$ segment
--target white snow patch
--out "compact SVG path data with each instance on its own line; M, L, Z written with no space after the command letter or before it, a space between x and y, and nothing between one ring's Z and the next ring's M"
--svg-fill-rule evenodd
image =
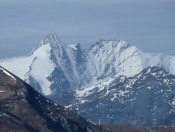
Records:
M124 90L126 91L120 90L119 89L118 94L119 98L121 96L125 96L125 94L131 92L128 90Z
M88 119L87 121L95 125L97 125L95 123Z
M97 85L91 87L85 88L78 90L76 90L76 96L81 98L82 97L86 97L95 92L99 92L103 90L104 90L105 86L107 89L110 84L111 84L114 79L108 79L110 80L100 83ZM108 89L105 95L105 96L109 93Z
M172 102L172 106L173 106L175 112L175 97Z
M111 97L111 101L113 101L117 98L117 94L114 94L112 98Z
M69 106L65 106L65 108L69 108L73 106L71 105L67 105Z
M67 46L69 46L69 47L75 50L77 50L77 46L76 48L77 44L72 44Z
M47 79L50 74L51 74L55 67L54 63L50 60L50 52L51 48L49 43L44 45L43 45L37 49L29 56L17 57L8 59L4 59L0 60L0 64L11 72L16 75L23 80L27 80L30 75L37 81L42 89L43 93L46 95L51 94L51 92L50 88L51 82Z
M0 68L4 73L10 77L16 82L16 78L4 69L2 68Z
M89 92L95 88L95 86L92 87L86 88L85 88L81 90L76 90L76 96L78 97L82 97L87 96L91 93Z
M79 100L82 105L84 103L89 101L86 100L83 100L81 99Z
M149 86L150 87L146 87L149 89L153 88Z
M41 87L44 94L47 95L51 94L51 90L50 88L51 82L46 78L48 78L48 74L49 76L53 71L55 67L54 63L50 60L50 51L51 49L50 44L45 44L47 45L44 45L38 49L35 53L36 58L34 60L32 64L32 68L30 72L30 75L38 82Z
M54 103L55 106L58 106L56 105L58 104Z

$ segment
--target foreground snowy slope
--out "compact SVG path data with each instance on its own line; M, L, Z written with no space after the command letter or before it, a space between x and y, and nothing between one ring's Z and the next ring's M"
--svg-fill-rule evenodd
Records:
M172 74L175 74L175 56L167 56L162 54L146 53L141 51L135 47L130 45L126 42L119 40L120 41L112 40L107 41L105 40L101 40L93 45L87 50L83 50L79 44L72 44L67 46L57 38L56 34L50 34L42 40L38 48L37 48L31 53L27 56L0 60L0 65L4 67L21 78L27 82L43 94L48 95L64 90L69 89L83 88L93 86L99 83L118 76L123 75L128 77L132 77L143 70L149 66L156 66L164 68L167 71Z

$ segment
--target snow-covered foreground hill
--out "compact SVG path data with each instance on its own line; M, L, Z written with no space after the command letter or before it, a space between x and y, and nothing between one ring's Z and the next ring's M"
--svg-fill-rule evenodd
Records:
M111 40L107 41L105 40L101 40L93 45L87 50L83 50L79 44L75 44L67 46L57 38L56 34L50 34L43 39L38 47L27 56L18 57L0 60L0 65L4 67L19 77L27 82L35 88L40 92L46 95L53 94L63 90L81 88L89 87L116 77L123 75L127 77L131 77L136 75L144 69L150 66L156 66L164 68L167 71L172 74L175 74L175 56L169 56L159 53L145 53L141 51L137 48L128 44L129 43L119 40Z

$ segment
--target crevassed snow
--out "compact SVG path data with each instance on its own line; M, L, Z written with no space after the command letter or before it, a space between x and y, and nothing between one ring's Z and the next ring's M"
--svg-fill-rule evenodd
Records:
M16 81L16 78L4 69L0 67L0 68L5 74L9 76L15 81Z

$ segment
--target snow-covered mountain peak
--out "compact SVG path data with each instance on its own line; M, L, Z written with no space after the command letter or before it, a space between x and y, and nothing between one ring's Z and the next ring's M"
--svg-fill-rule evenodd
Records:
M64 49L65 44L61 41L55 33L53 33L48 35L42 40L41 41L39 47L39 48L43 46L44 45L45 45L49 44L52 50L50 50L54 53L59 52L62 54L62 52L65 52L63 51Z
M63 61L68 58L68 56L66 52L66 48L67 48L65 44L61 41L55 33L54 33L47 35L42 41L41 39L40 45L38 49L42 48L45 45L49 45L50 49L50 59L54 61L56 64L61 65L59 64L64 63Z
M133 76L137 73L142 70L142 65L140 60L139 51L136 47L132 46L131 46L126 42L121 40L115 41L117 40L111 40L107 41L101 40L91 47L88 52L90 57L92 60L97 70L97 74L101 79L103 78L116 76L123 75L130 77L128 76Z
M56 45L61 44L61 42L58 37L55 33L54 33L47 35L42 41L41 39L40 46L50 43L49 44L53 45L58 44Z
M130 47L129 43L126 42L122 40L100 40L100 41L95 43L95 44L91 46L89 50L97 50L103 48L109 48L107 49L111 48L109 49L113 48L116 48L121 49Z
M38 46L39 47L37 47L29 54L26 56L32 56L33 54L37 54L35 53L42 50L40 49L42 49L47 46L44 45L49 45L46 47L49 47L50 52L51 50L50 54L54 54L56 52L62 52L62 51L64 47L64 43L62 42L61 41L55 33L51 33L53 34L49 34L41 40Z

